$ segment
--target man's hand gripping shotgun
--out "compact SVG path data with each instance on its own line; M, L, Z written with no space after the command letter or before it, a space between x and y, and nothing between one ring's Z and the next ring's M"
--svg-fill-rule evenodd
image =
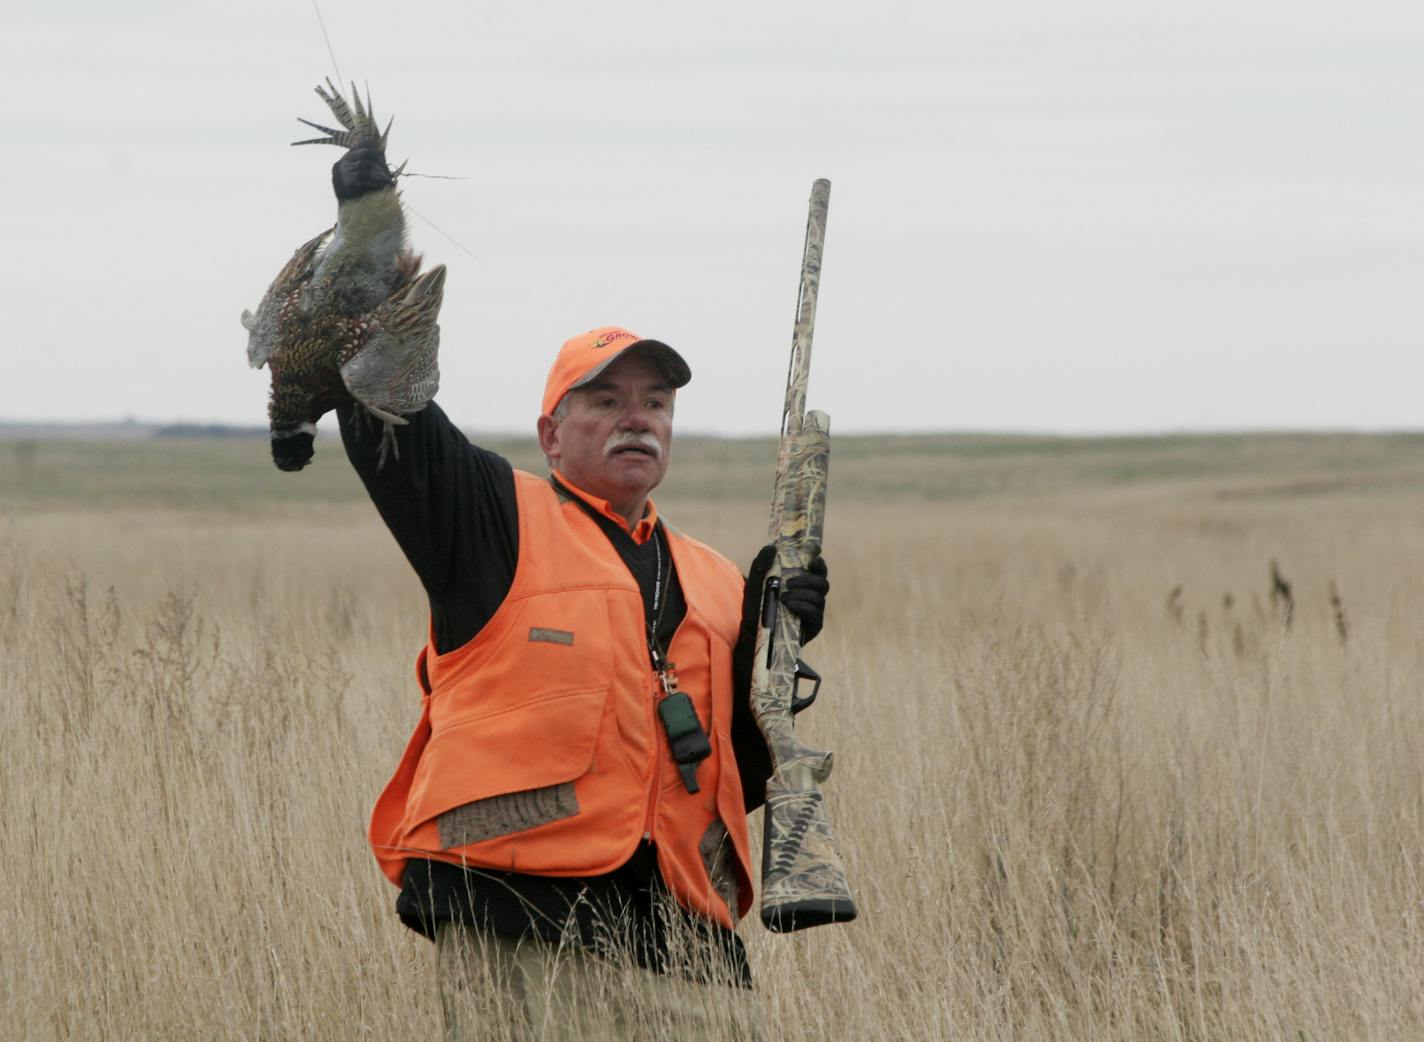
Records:
M830 184L821 178L812 189L771 516L770 539L777 551L762 596L763 608L756 639L751 692L752 708L771 755L772 769L766 792L761 918L768 928L779 933L854 919L857 912L835 844L820 784L826 780L832 768L832 754L808 748L795 737L792 711L810 704L819 688L820 676L800 661L801 623L791 611L779 610L779 588L788 578L803 571L821 550L829 453L829 418L824 412L804 410ZM807 698L798 698L798 680L809 679L815 685Z

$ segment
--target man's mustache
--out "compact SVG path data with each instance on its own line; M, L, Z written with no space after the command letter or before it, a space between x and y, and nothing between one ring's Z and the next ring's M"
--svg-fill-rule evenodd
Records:
M621 448L629 446L635 446L647 449L657 460L661 460L663 453L662 445L654 435L649 432L617 431L612 434L605 443L604 452L606 456L610 455Z

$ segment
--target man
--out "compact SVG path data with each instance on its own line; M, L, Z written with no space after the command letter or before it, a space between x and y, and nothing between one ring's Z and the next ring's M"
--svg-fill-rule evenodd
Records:
M675 1026L680 1036L754 1034L746 954L732 927L753 903L745 812L762 804L770 759L747 702L755 624L770 548L760 553L747 581L727 559L663 522L650 496L669 468L676 391L690 381L690 367L671 346L606 326L571 339L559 350L547 380L536 430L552 473L546 479L515 471L502 457L469 444L433 402L397 430L395 454L381 465L380 439L355 404L337 410L348 455L430 597L430 639L416 665L423 696L420 722L373 814L369 839L384 872L401 889L396 908L406 925L436 940L446 1032L458 1038L507 1022L514 1038L547 1037L552 1023L572 1037L632 1037L642 1017ZM828 584L820 561L781 594L809 638L820 630ZM383 167L354 149L333 168L338 194L382 181Z

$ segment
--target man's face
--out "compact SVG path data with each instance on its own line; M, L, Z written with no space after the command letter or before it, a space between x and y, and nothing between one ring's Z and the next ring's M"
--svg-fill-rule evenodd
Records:
M661 367L645 356L624 354L591 383L568 393L566 415L560 421L546 415L538 422L541 446L556 468L581 489L605 499L631 521L625 511L636 508L640 515L642 502L662 480L668 466L671 442L674 393Z

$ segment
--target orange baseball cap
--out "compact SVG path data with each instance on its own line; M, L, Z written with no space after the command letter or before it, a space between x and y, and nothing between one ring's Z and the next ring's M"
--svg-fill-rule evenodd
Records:
M605 326L587 332L566 341L556 357L548 375L542 406L543 414L551 414L567 393L593 380L623 353L633 350L643 353L662 366L672 387L679 388L690 382L691 371L684 359L668 345L660 341L643 338L621 327Z

